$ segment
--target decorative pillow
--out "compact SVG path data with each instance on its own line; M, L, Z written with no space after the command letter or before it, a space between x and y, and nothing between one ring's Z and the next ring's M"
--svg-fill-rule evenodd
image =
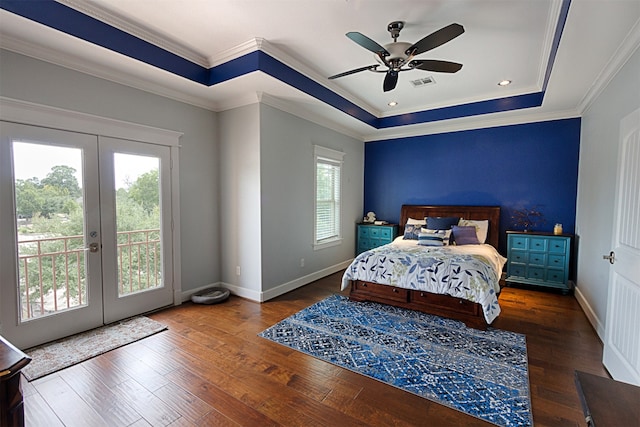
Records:
M452 227L452 234L456 245L480 244L477 235L475 226L456 226L458 225Z
M450 240L452 231L451 229L447 230L434 230L428 229L423 227L421 230L421 233L442 233L443 235L443 243L445 246L450 244Z
M408 218L406 224L415 225L426 225L426 219L420 219Z
M418 236L418 245L427 246L445 246L444 241L445 233L443 230L433 231L425 231L425 229L422 229Z
M422 225L420 224L406 224L404 230L404 234L403 239L406 240L417 240L418 238L418 234L420 233Z
M489 222L488 220L472 220L460 219L458 226L473 226L476 228L476 232L479 242L482 244L486 242L488 232Z
M427 217L427 228L433 230L449 230L452 226L457 225L460 219L459 217Z

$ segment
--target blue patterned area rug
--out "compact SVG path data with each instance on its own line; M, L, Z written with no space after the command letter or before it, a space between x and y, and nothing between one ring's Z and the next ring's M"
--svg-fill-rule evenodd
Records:
M260 336L323 360L372 378L500 426L533 426L530 401L525 335L491 328L484 332L469 328L461 322L376 303L353 302L340 295L334 295L297 313L262 332Z

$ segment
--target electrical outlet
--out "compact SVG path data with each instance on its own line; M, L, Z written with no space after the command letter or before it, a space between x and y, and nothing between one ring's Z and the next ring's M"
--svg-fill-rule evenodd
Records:
M241 275L241 270L240 266L236 266L236 275L239 276Z
M301 268L304 267L305 263L305 259L303 258L301 258L300 261L300 266Z

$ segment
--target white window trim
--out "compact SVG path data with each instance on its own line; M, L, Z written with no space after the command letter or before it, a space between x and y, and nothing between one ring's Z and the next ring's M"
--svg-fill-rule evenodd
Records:
M313 170L314 176L313 201L314 205L313 230L313 249L318 250L339 245L341 245L343 240L342 233L343 216L342 201L343 186L342 182L344 152L339 151L327 148L322 146L314 145ZM320 242L316 241L317 231L317 225L316 221L317 215L317 162L319 158L327 159L339 163L340 167L340 200L341 198L339 211L340 223L337 237L331 239L327 239Z

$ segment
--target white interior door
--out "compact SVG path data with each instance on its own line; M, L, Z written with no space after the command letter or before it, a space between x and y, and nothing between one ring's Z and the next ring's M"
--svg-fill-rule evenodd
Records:
M67 336L168 305L173 302L172 186L171 147L11 123L0 122L0 333L19 348L26 348Z
M97 151L97 137L89 135L10 123L0 122L0 278L1 334L18 347L25 348L99 326L103 323L101 258L99 253L100 225Z
M640 385L640 108L622 120L621 125L617 188L614 225L613 248L611 254L605 256L612 263L609 282L603 362L614 379L633 384Z

